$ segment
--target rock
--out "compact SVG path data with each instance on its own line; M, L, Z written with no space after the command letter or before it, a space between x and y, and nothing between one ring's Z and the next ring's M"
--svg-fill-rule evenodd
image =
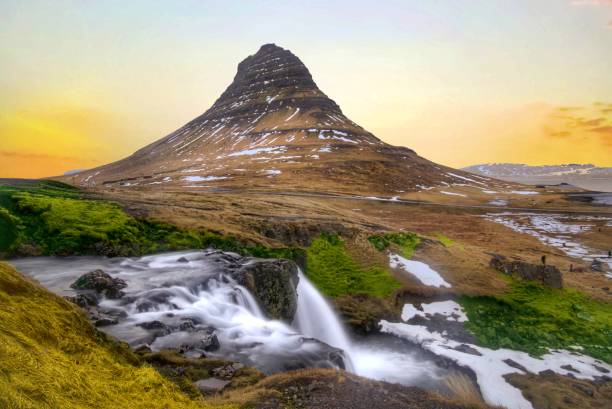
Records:
M97 327L107 326L112 325L116 325L119 321L119 319L125 317L125 313L121 311L103 310L97 307L91 307L86 310L89 318L94 324Z
M214 394L224 389L230 382L230 381L214 378L210 378L206 379L202 379L195 382L194 385L201 393L205 395L210 394Z
M611 372L606 368L598 365L597 365L594 364L593 367L600 372L604 373L606 374Z
M561 366L561 368L572 372L579 373L581 372L572 366L573 365L567 364L569 365L565 365Z
M235 375L236 371L244 367L244 365L240 363L232 363L216 368L212 370L212 374L216 377L224 379L231 379Z
M552 288L563 288L562 276L557 267L551 265L533 264L522 261L511 261L500 255L494 255L490 261L490 266L495 269L501 272L521 279L538 281Z
M177 259L177 262L186 263L190 262L189 261L188 259L184 257L179 257L181 258Z
M272 318L284 320L288 322L292 321L297 309L297 292L296 290L298 282L297 266L293 261L278 259L253 259L233 274L233 278L240 284L244 286L257 298L267 315Z
M204 349L204 350L209 352L218 350L220 348L220 344L217 335L213 333L208 333L210 334L205 334L200 341L200 348Z
M571 385L573 386L572 387L580 391L586 395L590 397L593 397L594 395L594 390L582 384L576 383Z
M530 373L529 372L526 368L515 361L511 359L506 359L502 361L507 364L509 366L520 370L526 373Z
M81 307L82 308L86 309L90 307L98 305L98 299L96 295L91 293L82 293L84 294L79 294L73 297L64 297L69 301Z
M79 277L75 282L71 284L71 288L79 290L93 290L109 298L114 299L121 298L124 294L121 290L127 286L127 283L123 280L118 278L114 278L101 270L94 270Z
M454 348L455 350L466 353L478 356L482 356L482 354L477 350L466 344L460 344Z
M151 348L147 345L141 345L134 350L134 352L140 355L142 355L147 354L152 352Z
M594 259L591 263L590 268L592 271L597 272L604 272L604 270L603 263L598 259Z

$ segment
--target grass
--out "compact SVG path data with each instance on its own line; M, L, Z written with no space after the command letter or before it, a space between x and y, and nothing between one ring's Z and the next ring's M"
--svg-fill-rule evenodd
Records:
M207 231L184 230L162 222L135 218L128 214L116 203L85 198L80 190L55 182L43 182L14 186L0 185L0 256L9 257L22 254L24 248L35 248L37 253L45 255L86 255L133 256L157 252L211 247L257 257L298 259L304 253L298 249L286 248L270 248L257 244L245 244L235 238Z
M0 262L0 358L0 407L14 409L59 408L63 409L108 408L143 409L154 408L179 409L211 407L200 400L191 399L182 393L176 385L162 377L155 369L147 365L141 365L139 359L124 345L111 340L95 329L75 306L26 279L6 264Z
M437 233L436 235L436 239L445 247L450 247L455 244L454 241L447 236L441 233Z
M390 233L378 234L368 237L368 241L379 251L383 251L394 245L398 247L402 256L408 259L412 258L414 252L420 241L419 236L413 233L405 233L401 232L399 233Z
M571 349L577 346L583 348L584 353L612 364L612 305L587 298L586 296L572 289L551 289L532 282L512 281L511 290L502 297L486 296L473 297L463 296L460 301L468 316L467 328L476 336L480 344L494 348L507 348L524 351L536 356L546 353L549 348L560 348Z
M321 235L313 240L311 244L306 250L307 261L306 266L306 273L320 291L331 297L337 297L345 295L365 294L377 297L384 297L389 295L401 285L396 281L384 267L373 266L365 268L359 265L347 252L343 241L338 235Z

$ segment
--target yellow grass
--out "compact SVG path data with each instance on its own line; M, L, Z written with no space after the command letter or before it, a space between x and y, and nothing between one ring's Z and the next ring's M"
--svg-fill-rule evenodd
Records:
M139 360L124 345L111 340L93 328L77 308L25 278L7 264L0 263L0 407L9 409L34 408L90 409L101 408L145 409L154 408L175 409L211 407L200 401L192 400L180 392L177 386L165 379L152 367L139 364Z

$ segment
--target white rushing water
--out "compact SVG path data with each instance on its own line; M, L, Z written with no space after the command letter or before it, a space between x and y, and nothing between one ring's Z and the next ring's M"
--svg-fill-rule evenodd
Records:
M417 385L443 391L442 379L448 371L437 366L426 353L407 342L390 336L370 336L352 341L333 308L311 282L299 271L297 311L292 325L267 318L254 296L245 288L237 284L228 273L232 263L244 265L245 261L235 255L217 252L188 251L153 255L137 258L72 257L68 258L39 257L12 261L18 269L35 278L48 288L62 295L75 295L69 285L79 276L96 268L127 282L126 295L118 300L103 299L100 304L103 309L118 312L122 317L117 324L100 328L135 347L148 344L153 350L190 346L187 354L199 354L242 362L269 373L304 367L336 367L343 362L347 370L366 377L409 385ZM221 347L215 351L203 350L198 344L204 335L213 329ZM152 329L142 327L155 322L157 327ZM335 348L341 349L344 353L339 355Z
M294 326L301 334L318 339L330 345L343 350L350 354L352 348L348 335L339 320L334 311L325 299L314 286L305 276L301 270L299 270L299 283L297 288L298 298L298 305L294 321Z

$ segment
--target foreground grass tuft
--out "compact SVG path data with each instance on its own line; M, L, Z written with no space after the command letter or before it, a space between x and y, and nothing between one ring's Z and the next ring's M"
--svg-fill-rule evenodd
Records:
M612 305L590 299L577 291L569 289L555 290L530 282L513 281L510 292L500 297L489 296L469 297L465 296L460 299L460 303L466 311L469 319L467 326L474 334L482 345L494 348L507 348L525 351L536 356L546 353L549 348L561 348L570 349L577 346L583 348L584 353L612 364Z
M6 264L0 263L0 353L0 408L60 408L64 409L107 408L143 409L154 408L180 409L209 407L182 394L174 384L164 378L150 366L141 366L138 360L124 345L110 340L100 332L96 331L76 307L31 282Z
M384 297L389 295L401 285L395 280L385 268L376 266L366 268L361 266L353 260L346 250L344 241L338 235L322 235L312 241L311 245L306 250L307 260L306 273L320 291L328 296L335 297L346 295L364 294L379 297Z

